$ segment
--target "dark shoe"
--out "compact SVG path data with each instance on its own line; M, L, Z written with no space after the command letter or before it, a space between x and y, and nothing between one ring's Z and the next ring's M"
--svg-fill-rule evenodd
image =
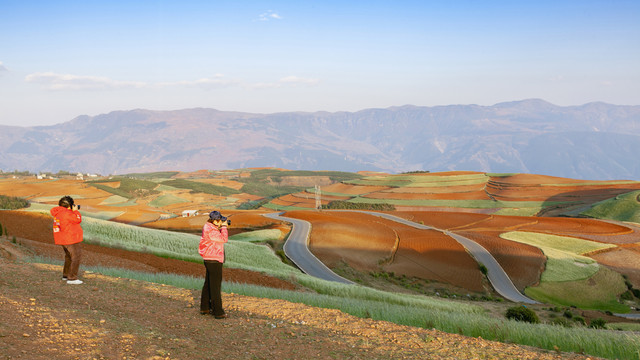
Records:
M221 315L213 316L217 319L223 319L228 318L228 315L227 314L223 314Z
M209 311L200 310L200 314L203 315L209 315L212 313Z

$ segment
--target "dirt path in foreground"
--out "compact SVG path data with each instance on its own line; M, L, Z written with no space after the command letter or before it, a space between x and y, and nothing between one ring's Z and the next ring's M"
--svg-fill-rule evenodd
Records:
M295 359L588 359L581 355L550 352L528 347L485 340L355 317L336 310L317 308L285 301L250 297L225 293L223 299L229 318L221 321L199 314L197 306L199 292L85 272L83 286L68 285L60 280L60 266L20 262L21 248L3 238L0 244L0 359Z

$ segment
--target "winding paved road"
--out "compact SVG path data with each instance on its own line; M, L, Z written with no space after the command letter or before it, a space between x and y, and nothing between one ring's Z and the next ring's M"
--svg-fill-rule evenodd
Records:
M417 223L389 214L370 211L360 211L371 215L380 217L407 225L419 229L440 231L458 241L476 260L487 268L487 276L494 289L502 296L511 301L532 304L539 304L534 300L530 299L519 292L504 270L493 256L483 247L474 241L460 235L444 230Z
M458 241L476 260L487 268L487 277L496 291L510 301L532 304L538 303L519 292L498 262L486 249L477 243L463 236L447 231L424 225L389 214L370 211L359 211L367 214L380 217L419 229L440 231ZM327 280L350 284L354 283L334 273L308 250L308 241L311 226L307 221L280 216L282 213L271 213L263 215L270 218L293 223L292 231L284 246L285 254L305 273Z
M298 219L279 216L283 213L269 213L262 216L291 223L292 223L292 230L284 245L283 249L287 257L292 261L306 274L326 280L347 284L353 284L355 283L336 274L318 259L309 251L308 242L311 226L309 222Z

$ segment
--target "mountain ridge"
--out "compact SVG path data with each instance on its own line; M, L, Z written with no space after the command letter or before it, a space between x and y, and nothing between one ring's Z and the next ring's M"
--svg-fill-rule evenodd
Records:
M491 106L469 105L449 105L429 107L410 105L365 109L354 112L287 112L267 114L226 111L206 108L160 111L140 109L112 112L95 116L82 115L62 124L34 127L0 126L0 168L8 170L52 171L65 170L108 174L168 170L226 169L269 166L293 169L354 171L365 170L396 172L419 170L437 171L466 170L489 172L522 172L592 180L640 179L636 150L640 137L640 106L617 105L595 102L577 106L557 106L539 98L499 103Z

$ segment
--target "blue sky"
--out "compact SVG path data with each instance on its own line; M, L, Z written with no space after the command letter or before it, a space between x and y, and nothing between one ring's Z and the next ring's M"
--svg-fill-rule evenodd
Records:
M65 122L81 115L96 115L117 110L143 109L168 110L201 107L230 111L269 113L291 111L352 111L410 104L424 106L459 104L492 105L496 103L537 97L558 105L580 105L594 100L623 105L640 105L640 1L255 1L0 1L0 125L35 126Z

